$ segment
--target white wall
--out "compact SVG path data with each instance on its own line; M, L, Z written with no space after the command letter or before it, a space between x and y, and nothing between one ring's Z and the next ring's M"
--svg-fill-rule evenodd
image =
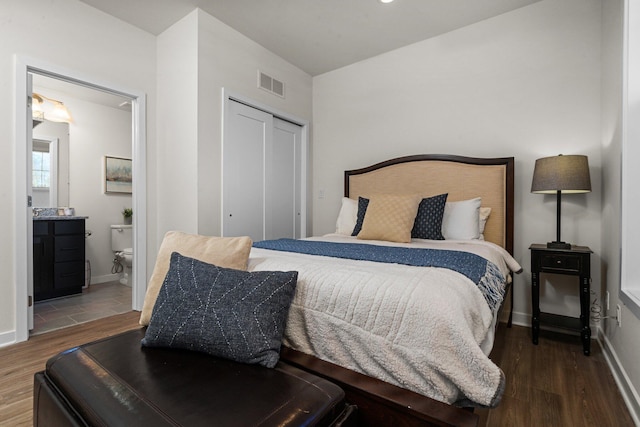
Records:
M69 126L70 151L69 206L74 207L77 215L88 216L85 227L93 233L86 241L86 256L91 262L93 283L111 279L111 269L114 256L111 250L111 235L110 224L123 224L122 209L131 208L132 198L131 194L104 193L104 155L132 159L132 120L131 113L117 109L60 95L58 99L62 99L73 115L74 121Z
M4 141L0 146L0 206L13 207L15 199L14 173L15 147L24 141L15 141L15 116L25 112L15 110L15 55L24 55L99 81L137 90L147 93L151 104L147 110L147 131L148 147L155 145L155 98L156 64L155 37L94 9L76 0L3 0L0 9L0 101L0 131ZM3 226L0 230L0 269L3 273L0 286L0 342L10 341L15 331L15 299L16 279L14 245L13 247L16 220L14 209L0 209L0 222ZM155 166L147 169L150 195L146 196L150 207L146 225L155 230ZM150 164L155 164L154 151L152 147L148 152ZM155 260L155 239L148 244Z
M589 156L593 193L564 197L562 238L567 241L593 248L592 286L599 295L601 246L600 225L601 194L600 119L600 55L601 3L597 0L547 0L314 78L313 97L314 126L313 185L314 197L313 234L333 232L343 190L343 170L363 167L396 156L433 153L486 157L514 156L516 160L515 255L525 272L515 278L515 320L524 324L530 322L530 263L529 244L537 242L544 243L555 238L556 210L555 197L530 194L530 184L536 158L559 154L584 154ZM548 289L558 293L558 298L543 295L543 309L564 313L571 310L578 315L577 283L560 275ZM317 198L320 191L324 192L324 199Z
M637 359L640 352L640 320L619 300L620 281L621 215L621 160L622 140L623 46L624 0L603 0L603 53L602 62L603 76L602 99L602 162L603 166L602 187L602 266L603 296L607 290L611 296L609 316L616 316L615 307L620 303L622 310L622 326L618 327L615 319L607 319L601 323L599 333L614 372L621 384L623 392L627 394L634 410L637 422L640 422L640 364Z
M208 235L220 235L222 116L222 89L226 88L238 94L307 120L311 120L311 77L305 73L205 12L196 9L158 37L159 127L158 137L161 154L159 158L160 179L158 239L168 230L176 229ZM257 88L257 73L259 69L286 83L286 99L280 98Z
M159 208L157 237L160 241L165 232L171 230L179 230L191 233L197 232L197 175L198 113L198 28L197 15L194 11L161 34L157 40L158 66L158 168L161 172L158 176L158 204Z

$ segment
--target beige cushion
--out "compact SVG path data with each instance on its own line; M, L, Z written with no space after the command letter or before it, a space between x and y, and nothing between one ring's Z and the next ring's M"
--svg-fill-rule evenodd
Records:
M184 256L192 258L221 267L246 271L249 254L253 241L248 237L215 237L196 235L175 231L168 231L165 236L159 250L154 270L148 284L139 324L148 325L159 292L169 269L171 253L177 252Z
M491 208L489 207L481 207L479 213L479 226L480 240L484 240L484 232L486 225L486 223L489 217L491 212Z
M357 238L367 240L380 240L396 242L411 242L411 232L422 196L415 195L406 196L398 195L375 195L369 198L369 202L364 219L361 231L358 233Z

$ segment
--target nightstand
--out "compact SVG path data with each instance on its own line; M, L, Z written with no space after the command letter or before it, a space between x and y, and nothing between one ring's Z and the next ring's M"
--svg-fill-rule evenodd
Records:
M573 246L569 249L557 249L549 248L544 244L532 244L529 249L531 250L532 296L532 340L534 344L538 345L538 337L541 324L579 332L582 340L584 354L589 356L591 332L589 323L590 303L590 255L592 251L587 246ZM548 273L579 276L580 318L541 312L539 307L540 273Z

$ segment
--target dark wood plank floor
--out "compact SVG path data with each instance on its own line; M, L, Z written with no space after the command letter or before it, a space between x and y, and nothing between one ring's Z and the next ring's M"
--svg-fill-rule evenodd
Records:
M501 337L497 342L492 356L505 372L507 380L505 395L498 408L475 410L480 416L480 426L537 426L552 427L593 426L601 427L634 425L597 343L593 341L591 357L582 355L581 344L578 337L542 332L539 345L535 346L531 343L529 329L515 326L510 329L501 324L498 333ZM32 426L32 393L34 373L44 368L47 359L58 352L80 344L138 327L139 312L131 312L32 337L29 341L0 349L0 426Z
M515 326L507 329L505 324L500 324L497 341L491 357L503 370L507 379L505 392L501 404L495 409L479 409L475 412L480 415L480 426L496 426L595 427L632 427L634 424L597 342L592 340L591 356L583 356L581 340L577 336L541 331L538 346L532 344L529 328Z

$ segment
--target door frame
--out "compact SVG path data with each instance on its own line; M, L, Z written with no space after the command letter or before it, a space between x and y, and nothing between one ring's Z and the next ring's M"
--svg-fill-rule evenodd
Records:
M274 116L302 127L301 156L302 163L301 168L301 217L306 220L301 221L300 232L301 237L308 237L310 218L308 217L310 202L308 189L309 175L309 121L259 102L247 97L231 91L223 87L222 90L222 104L221 155L222 160L224 157L224 149L226 138L227 121L231 115L230 110L230 101L235 101L265 112ZM220 230L223 231L224 211L224 202L220 203ZM224 180L223 182L224 171L221 171L221 201L223 197ZM221 160L222 168L225 167ZM225 235L222 231L220 235Z
M33 244L30 239L32 224L31 210L27 206L28 195L27 164L30 159L28 136L28 126L32 126L31 119L27 114L29 108L28 77L30 73L42 75L93 89L128 97L132 99L132 136L133 184L132 207L137 214L134 218L133 253L134 279L132 294L132 309L141 310L146 289L146 244L147 240L146 219L146 94L141 91L127 88L33 58L19 55L15 55L15 170L14 174L15 192L14 276L15 298L15 342L27 341L29 334L29 283L33 284L32 259L29 255Z

